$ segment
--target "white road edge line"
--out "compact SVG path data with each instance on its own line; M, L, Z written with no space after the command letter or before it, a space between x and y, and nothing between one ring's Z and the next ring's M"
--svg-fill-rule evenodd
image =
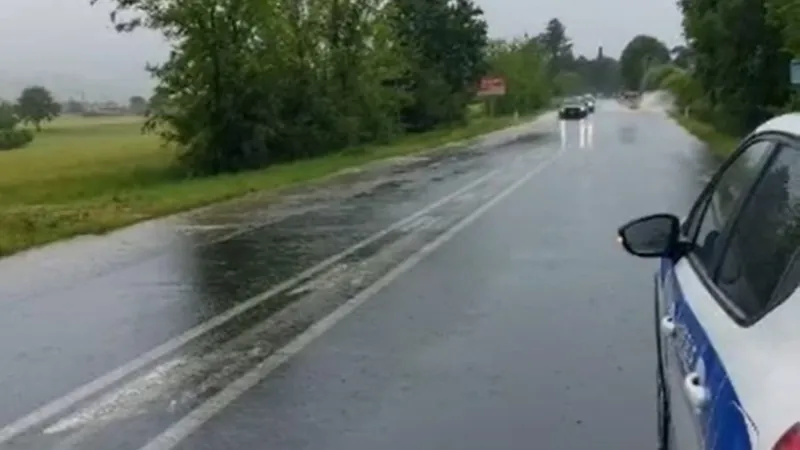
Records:
M385 275L299 335L289 343L218 393L204 402L138 450L172 450L226 407L265 378L272 372L379 292L438 248L450 240L461 231L481 217L494 206L520 188L565 152L560 150L548 160L540 164L521 178L479 207L448 230L424 246Z
M214 330L235 317L257 306L272 297L286 290L299 282L316 274L337 263L348 256L412 222L474 188L498 174L500 170L494 169L455 191L430 204L424 208L376 233L341 252L336 254L265 292L253 297L165 342L121 366L75 389L64 396L54 400L49 403L5 426L0 431L0 444L4 443L70 408L79 402L105 389L129 375L141 369L210 331Z

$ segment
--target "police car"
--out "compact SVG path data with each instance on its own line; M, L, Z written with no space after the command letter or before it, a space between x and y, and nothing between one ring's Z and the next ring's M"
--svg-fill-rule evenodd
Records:
M800 114L794 113L773 118L751 133L715 174L695 202L684 221L669 213L649 215L629 222L619 229L618 240L629 253L640 257L661 258L655 277L656 327L657 332L659 433L661 449L766 450L800 449L800 259Z

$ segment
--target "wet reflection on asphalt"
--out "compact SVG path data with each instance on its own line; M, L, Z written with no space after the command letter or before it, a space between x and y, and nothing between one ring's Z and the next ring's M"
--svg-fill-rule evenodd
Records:
M609 102L587 121L561 124L550 115L528 128L490 137L474 147L391 164L382 163L312 188L298 188L279 197L256 196L98 238L49 248L0 262L0 328L7 336L0 343L0 393L0 423L13 425L0 432L0 449L136 449L231 383L303 330L331 312L542 163L556 156L560 159L419 266L426 266L400 279L303 353L191 438L180 448L482 448L502 429L514 435L493 441L501 448L531 448L516 439L542 427L544 448L567 448L576 423L559 425L545 411L571 395L560 388L545 394L552 382L536 381L536 373L579 384L576 402L592 411L561 411L565 418L602 415L607 427L621 429L626 418L636 417L644 429L610 438L609 445L640 444L652 438L652 361L648 315L648 268L619 256L611 234L618 223L637 214L658 211L683 212L716 162L660 113L631 113ZM606 413L610 385L621 389L629 381L632 391L618 397L619 415ZM66 403L61 396L102 376L105 380ZM555 319L576 338L589 341L578 347L557 342L570 337L549 324ZM29 416L35 423L14 421L54 400L52 414ZM115 379L107 373L131 361L142 363ZM162 347L199 327L201 332L174 348ZM597 439L600 428L582 427L581 437ZM203 325L239 308L238 313L210 328ZM470 421L488 421L484 438ZM504 391L489 400L479 386ZM548 371L515 358L549 363ZM631 367L629 375L618 375L617 365ZM304 277L303 272L322 262L324 266ZM503 370L482 374L492 364ZM522 297L549 299L536 304ZM462 381L442 386L454 376Z

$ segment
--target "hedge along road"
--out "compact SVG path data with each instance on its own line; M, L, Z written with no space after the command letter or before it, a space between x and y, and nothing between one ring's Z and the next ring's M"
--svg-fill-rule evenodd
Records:
M651 446L655 430L650 265L625 257L615 245L614 230L623 220L649 211L683 211L711 165L687 135L657 111L630 112L608 101L588 123L559 126L551 114L523 129L498 134L473 148L356 173L334 187L297 192L267 209L258 198L206 210L190 216L146 224L106 237L56 246L2 262L3 312L0 316L2 381L0 446L13 449L322 448L528 448L568 448L588 441L619 448Z

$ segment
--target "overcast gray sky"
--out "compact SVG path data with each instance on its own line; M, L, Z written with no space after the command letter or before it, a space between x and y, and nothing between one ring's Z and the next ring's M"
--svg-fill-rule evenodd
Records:
M61 96L80 96L80 91L90 91L86 95L122 99L149 89L150 83L143 68L147 61L158 62L167 51L159 36L144 32L120 35L111 30L107 16L109 0L105 0L105 7L90 7L87 0L2 0L3 6L0 16L0 86L0 94L11 91L18 92L18 86L33 78L36 82L58 85L51 88L60 91ZM673 0L504 0L475 0L484 10L493 36L503 37L540 32L550 18L557 17L564 23L578 53L594 56L598 45L603 45L607 54L616 57L627 42L637 34L650 34L672 45L680 42L680 15Z

